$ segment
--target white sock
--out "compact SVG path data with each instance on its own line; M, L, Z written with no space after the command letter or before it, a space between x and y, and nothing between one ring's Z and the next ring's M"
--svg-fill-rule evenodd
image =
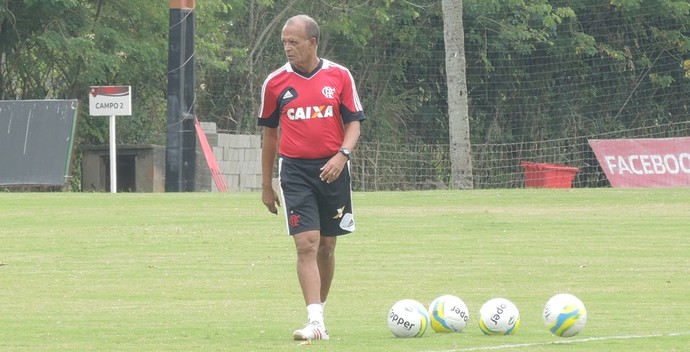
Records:
M316 321L322 324L323 324L324 319L323 314L323 308L322 304L309 304L307 306L308 322L312 322Z
M326 303L325 301L320 304L322 309L322 325L326 326L325 325L325 307Z

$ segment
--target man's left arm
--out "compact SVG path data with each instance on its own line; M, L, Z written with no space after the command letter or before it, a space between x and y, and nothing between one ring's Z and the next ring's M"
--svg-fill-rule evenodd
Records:
M331 158L328 161L321 169L320 178L323 181L329 183L335 181L340 175L345 167L350 158L343 153L339 152ZM341 148L345 148L351 151L355 148L360 135L360 120L355 120L344 125L344 136Z

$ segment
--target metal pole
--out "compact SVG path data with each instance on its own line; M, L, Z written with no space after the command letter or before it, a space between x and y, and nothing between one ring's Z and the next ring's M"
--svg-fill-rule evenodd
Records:
M167 89L167 124L165 188L166 192L193 192L195 188L196 156L196 137L194 121L195 56L194 41L195 19L195 0L169 0L170 7L169 12L168 84Z
M117 167L116 136L116 117L113 115L111 115L109 121L109 136L110 158L110 185L111 193L117 193Z

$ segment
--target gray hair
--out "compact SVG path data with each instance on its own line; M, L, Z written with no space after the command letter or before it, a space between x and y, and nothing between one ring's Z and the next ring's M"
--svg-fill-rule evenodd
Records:
M319 26L315 20L311 17L307 15L298 15L290 18L286 21L285 25L299 23L304 24L305 28L307 39L315 38L318 45L320 38L320 31Z

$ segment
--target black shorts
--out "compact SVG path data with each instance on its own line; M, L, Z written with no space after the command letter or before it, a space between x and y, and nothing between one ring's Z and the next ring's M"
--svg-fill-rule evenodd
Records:
M336 236L346 234L355 230L355 226L352 207L350 170L349 160L336 182L327 183L319 178L320 170L329 159L294 159L281 156L279 160L279 181L281 189L283 207L285 211L288 233L292 235L311 230L319 230L322 236Z

